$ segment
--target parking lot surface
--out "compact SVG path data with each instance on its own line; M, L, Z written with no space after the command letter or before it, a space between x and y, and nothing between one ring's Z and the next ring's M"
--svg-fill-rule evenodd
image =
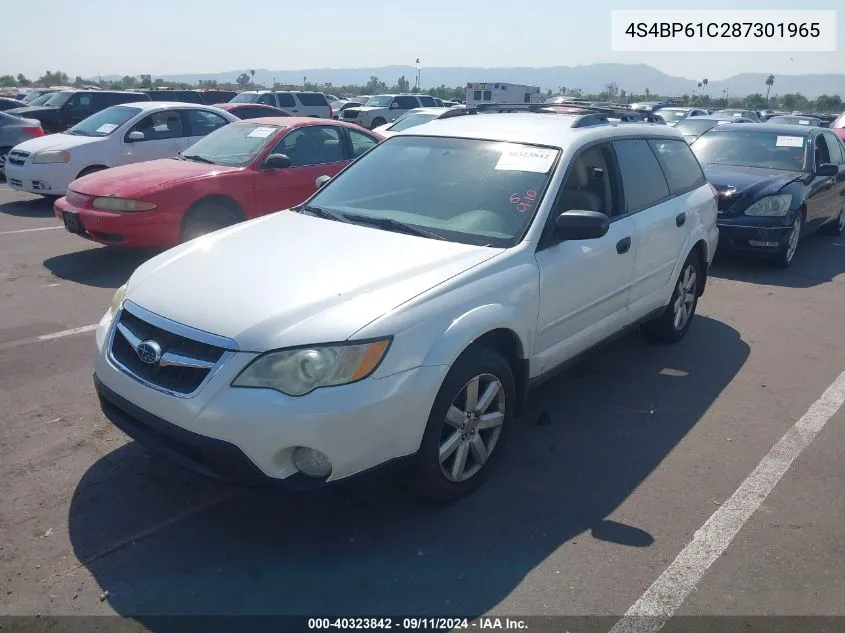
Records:
M107 249L66 233L42 198L14 193L0 183L0 478L0 614L118 614L138 618L166 614L429 615L623 615L649 606L651 585L671 581L670 611L679 615L845 615L845 459L845 409L838 407L845 393L845 238L811 237L802 243L792 268L780 272L752 259L718 257L690 334L677 346L654 346L635 333L612 343L535 392L496 472L478 493L452 506L423 505L387 480L363 481L308 497L263 495L205 480L146 453L109 424L99 411L92 384L93 330L115 290L150 253Z

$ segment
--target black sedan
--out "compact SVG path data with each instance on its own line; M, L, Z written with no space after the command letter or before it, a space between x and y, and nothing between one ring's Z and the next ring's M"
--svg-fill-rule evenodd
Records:
M0 111L5 111L16 108L25 107L29 105L25 103L16 99L8 98L4 97L0 97Z
M686 141L690 144L706 132L718 125L723 125L733 123L751 123L750 119L738 118L731 121L726 120L709 116L691 116L680 121L674 128L682 133Z
M690 145L702 165L708 180L718 191L718 224L720 231L719 248L767 253L777 265L786 268L793 260L800 238L821 229L833 235L841 235L845 229L845 147L838 137L826 129L796 125L754 124L720 124L704 134Z

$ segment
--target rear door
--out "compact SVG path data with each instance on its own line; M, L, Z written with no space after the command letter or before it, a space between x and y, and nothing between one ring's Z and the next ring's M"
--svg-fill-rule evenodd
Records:
M64 122L67 128L71 127L100 110L105 109L106 105L98 107L95 101L95 97L94 93L86 92L80 92L73 95L65 106L62 108L63 112ZM103 103L102 95L97 95L99 102Z
M301 115L297 101L291 93L275 93L276 103L271 104L287 111L294 115L299 116Z
M839 173L834 182L834 191L831 197L831 205L829 208L829 215L831 219L837 219L845 204L845 147L836 135L830 132L824 132L823 136L826 141L831 163L836 164L839 168Z
M335 176L348 162L341 130L339 126L320 125L307 125L289 130L268 153L287 155L291 160L291 166L283 169L268 169L258 168L255 177L255 189L256 211L259 215L289 208L302 202L316 191L315 182L322 175Z
M687 143L682 140L667 140L626 139L615 141L614 146L624 182L626 212L630 215L635 225L639 240L634 268L633 283L629 299L630 321L636 320L662 305L673 281L671 277L685 242L692 211L686 207L685 195L706 183L703 174ZM672 182L668 182L667 173L672 175ZM680 161L680 165L673 165L673 161Z

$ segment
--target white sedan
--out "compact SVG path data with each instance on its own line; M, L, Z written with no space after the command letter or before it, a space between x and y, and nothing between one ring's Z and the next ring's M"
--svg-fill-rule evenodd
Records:
M9 152L6 167L7 183L13 189L54 197L64 196L70 182L85 175L111 167L173 156L189 147L202 137L239 118L223 110L214 107L182 103L139 102L112 106L85 119L64 133L53 134L29 140L16 146Z
M387 137L392 136L400 131L438 119L454 116L458 116L466 112L464 108L460 107L425 107L411 110L394 121L378 127L373 130Z

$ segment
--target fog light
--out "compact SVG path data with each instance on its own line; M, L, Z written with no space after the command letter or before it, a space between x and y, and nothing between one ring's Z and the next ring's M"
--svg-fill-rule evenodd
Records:
M319 478L326 478L331 472L332 468L328 457L319 451L304 447L297 447L293 453L293 461L296 468L302 473L310 477Z
M756 247L775 247L780 246L778 242L763 241L749 240L749 245Z

